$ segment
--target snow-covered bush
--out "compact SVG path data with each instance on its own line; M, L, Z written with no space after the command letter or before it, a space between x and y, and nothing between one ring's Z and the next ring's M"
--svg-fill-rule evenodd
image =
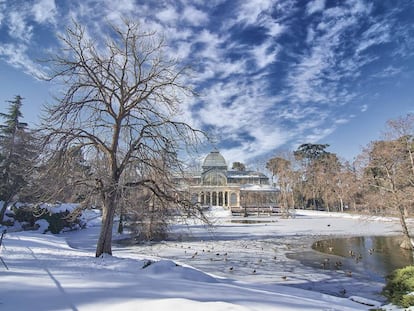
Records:
M38 230L41 233L47 233L45 232L49 231L49 227L50 225L48 221L44 219L40 219L35 222L36 227L37 225L38 227L37 231Z
M12 207L11 210L10 217L14 218L14 222L19 222L24 230L40 230L42 232L50 232L56 234L61 232L79 228L83 226L83 222L80 217L69 217L76 207L76 205L70 204L43 204L39 206L35 206L30 204L20 204Z
M400 269L395 270L387 279L387 283L384 288L383 293L393 304L407 308L414 305L414 266L407 266L407 267Z

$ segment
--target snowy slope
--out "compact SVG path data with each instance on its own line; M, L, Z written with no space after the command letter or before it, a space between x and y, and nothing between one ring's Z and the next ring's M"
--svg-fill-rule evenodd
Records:
M375 301L359 297L344 298L290 286L301 281L311 284L328 282L324 287L332 287L332 275L298 266L297 262L286 257L289 248L300 245L297 241L307 244L311 238L320 236L398 234L399 226L395 219L364 218L342 214L301 211L296 219L262 218L261 223L248 225L231 222L238 219L229 217L228 212L218 209L212 211L210 216L216 227L208 228L190 220L184 225L177 225L172 233L176 240L152 245L130 246L114 245L114 256L94 257L94 250L99 230L99 220L94 212L90 216L88 229L73 232L67 232L58 236L29 232L12 232L5 236L0 254L9 268L0 267L0 310L193 310L345 310L368 310L372 307L351 300L375 304ZM358 285L358 279L347 282L352 286ZM342 283L340 276L335 274L336 282ZM284 278L286 271L290 271L288 279ZM247 260L256 260L251 264L247 264ZM251 272L252 267L260 270Z
M148 260L143 256L134 259L108 256L96 259L91 252L73 249L60 237L26 232L6 234L1 254L10 269L2 268L0 282L1 293L0 300L0 309L5 310L181 310L204 310L208 311L229 310L237 311L256 310L367 310L367 307L344 298L335 297L285 286L251 285L212 276L187 266L181 266L169 260L159 260L148 265ZM84 230L81 234L88 235L88 230Z

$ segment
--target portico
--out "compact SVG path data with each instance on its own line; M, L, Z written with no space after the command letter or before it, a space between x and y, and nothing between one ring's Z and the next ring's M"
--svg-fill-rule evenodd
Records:
M213 206L232 207L236 207L240 206L240 187L234 186L209 187L197 186L192 187L192 192L197 194L197 201L203 206Z

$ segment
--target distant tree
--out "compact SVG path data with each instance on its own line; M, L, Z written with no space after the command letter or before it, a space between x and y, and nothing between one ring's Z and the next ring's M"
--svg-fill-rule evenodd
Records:
M233 162L232 167L233 170L241 171L245 171L246 169L246 168L245 164L244 164L240 162Z
M276 179L275 183L279 190L279 202L282 212L283 216L288 216L290 207L294 208L295 203L293 190L297 178L294 170L293 170L291 161L282 156L277 156L268 160L266 164L267 169L272 172L272 181L275 177Z
M330 146L327 144L316 144L307 143L300 145L294 153L295 157L299 160L304 160L308 163L309 163L322 157L328 153L325 149Z
M306 206L310 204L315 209L322 205L321 190L321 179L318 179L318 175L323 169L323 159L330 153L325 150L330 145L324 144L313 144L307 143L299 146L297 150L293 152L296 159L301 164L302 176L302 182L298 185L302 185L300 191L306 202Z
M414 118L411 114L406 117L388 121L389 129L385 136L390 140L383 140L372 142L366 149L363 155L365 159L364 174L368 203L376 208L380 207L384 210L393 210L397 212L405 239L402 245L405 248L413 249L413 243L406 219L407 211L414 207L414 167L413 163L414 145Z
M398 140L402 148L406 154L408 162L408 170L407 174L409 177L411 184L414 184L414 113L410 113L405 116L395 119L390 120L387 122L388 130L385 135L390 139Z
M344 162L341 166L342 167L338 181L337 190L337 196L339 200L340 209L343 213L345 206L353 207L355 211L357 208L357 204L362 196L362 184L360 179L356 171L355 165L348 162Z
M75 23L61 39L65 50L51 60L54 71L52 79L62 79L64 90L62 98L58 99L57 104L49 106L43 127L45 135L45 143L54 158L58 152L66 151L76 146L87 159L93 159L89 179L84 181L85 186L94 191L98 196L102 205L102 224L95 255L112 254L112 230L115 214L121 203L124 193L128 193L133 188L138 190L145 188L160 200L170 201L172 205L180 203L173 190L165 185L160 185L161 180L155 176L165 173L165 178L161 181L172 183L171 172L178 173L182 167L177 155L181 148L192 147L198 141L200 132L183 122L179 121L179 110L182 99L193 94L189 86L184 83L185 69L180 67L177 61L166 57L163 40L159 40L154 33L142 31L138 24L127 21L119 27L110 26L104 31L107 35L106 41L98 43L91 40L82 26ZM140 173L132 176L139 178L131 181L126 173L132 170Z
M335 153L326 153L319 157L312 165L312 172L314 175L315 186L322 200L324 206L329 212L333 208L340 198L339 196L340 190L342 165L339 160Z
M21 110L23 97L17 95L13 100L8 101L10 104L7 113L0 113L0 117L5 121L0 127L0 200L2 204L0 212L0 221L3 221L5 212L8 205L17 199L23 188L27 185L30 173L34 163L35 152L34 143L35 139L28 129L28 124L21 121L22 115Z

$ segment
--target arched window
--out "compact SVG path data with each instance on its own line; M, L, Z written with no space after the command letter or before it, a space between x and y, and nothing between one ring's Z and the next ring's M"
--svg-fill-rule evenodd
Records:
M237 194L235 193L231 193L230 198L230 205L233 206L237 205Z
M215 171L211 171L213 172L209 172L203 176L203 183L204 185L215 186L222 186L226 185L227 181L227 179L225 175L223 173Z

